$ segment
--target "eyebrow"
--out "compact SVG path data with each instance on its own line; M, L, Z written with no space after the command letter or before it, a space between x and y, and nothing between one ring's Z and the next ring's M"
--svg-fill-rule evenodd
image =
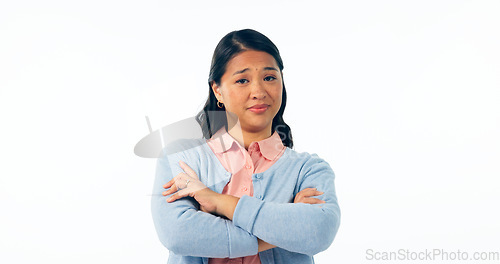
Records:
M233 75L233 76L239 74L246 72L248 69L249 71L249 68L245 68L245 69L238 71L234 72ZM264 70L271 70L279 72L276 68L272 67L265 67Z

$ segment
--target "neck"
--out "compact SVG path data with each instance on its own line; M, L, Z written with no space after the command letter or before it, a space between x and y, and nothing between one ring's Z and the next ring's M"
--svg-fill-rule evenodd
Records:
M268 138L272 135L271 132L271 125L270 125L265 129L258 131L247 131L241 128L239 121L238 122L238 123L230 128L228 132L232 137L248 150L249 145L253 142L262 140Z

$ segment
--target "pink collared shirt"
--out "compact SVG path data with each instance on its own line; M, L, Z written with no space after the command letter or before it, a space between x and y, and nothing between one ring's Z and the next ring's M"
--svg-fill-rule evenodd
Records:
M244 195L253 196L252 174L257 173L262 173L274 164L282 155L286 148L283 144L278 133L274 132L272 136L263 140L251 143L248 148L248 151L242 146L222 127L207 142L208 146L210 147L226 170L233 174L230 180L221 193L241 197ZM232 259L226 258L213 258L209 259L209 264L231 264L235 263L248 264L261 264L258 253L256 255Z

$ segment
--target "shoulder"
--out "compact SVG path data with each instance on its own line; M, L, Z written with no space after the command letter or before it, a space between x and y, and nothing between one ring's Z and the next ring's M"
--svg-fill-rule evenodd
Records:
M325 173L329 174L334 177L333 171L330 165L327 161L320 157L315 153L303 152L299 152L295 150L287 148L288 154L285 161L289 166L294 167L299 170L299 178L307 177L312 174Z
M315 188L325 193L321 199L325 201L329 201L329 199L334 199L335 193L335 174L328 162L315 153L303 152L298 152L294 150L288 149L289 155L288 153L290 167L295 167L294 173L296 173L296 183L294 193L295 194L307 188Z
M303 152L299 152L295 150L288 148L287 149L288 154L286 157L288 163L297 164L303 166L310 166L314 164L321 163L329 164L325 161L325 160L321 158L315 153Z

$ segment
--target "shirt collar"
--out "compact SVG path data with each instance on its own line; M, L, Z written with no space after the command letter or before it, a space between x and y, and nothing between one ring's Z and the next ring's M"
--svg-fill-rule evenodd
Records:
M280 137L278 133L275 131L272 135L271 137L256 142L252 142L252 144L258 144L260 152L266 159L270 160L274 160L278 154L280 154L284 147L284 146Z
M280 154L284 147L284 146L278 133L275 131L271 137L256 142L252 142L249 147L251 148L253 144L258 144L259 150L264 157L269 160L274 160L278 154ZM222 153L227 151L235 146L245 149L225 130L224 126L213 135L211 139L208 140L215 153Z
M229 134L226 131L224 126L216 132L208 141L208 142L216 154L222 153L227 151L233 147L233 144L239 145L235 139Z

